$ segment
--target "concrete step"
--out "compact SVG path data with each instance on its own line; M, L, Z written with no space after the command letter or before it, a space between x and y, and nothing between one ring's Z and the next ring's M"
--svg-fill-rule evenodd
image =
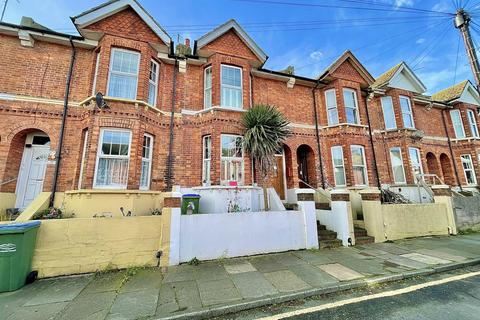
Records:
M284 203L284 206L286 210L288 210L297 211L298 209L298 204L286 203Z
M356 235L355 240L355 244L357 245L361 245L366 244L373 243L375 242L375 238L370 236L361 236L357 237Z
M321 210L331 210L331 208L330 203L315 203L315 205L316 209Z
M326 226L321 224L320 223L317 219L317 230L326 230Z
M319 241L324 240L332 240L337 239L337 233L335 232L320 232L319 231L318 236ZM329 231L327 230L320 230L323 231Z
M322 249L328 249L337 248L342 246L342 242L341 241L337 239L332 239L334 240L323 240L319 241L319 248Z
M354 228L354 231L355 237L359 237L368 236L367 231L364 229L358 228Z

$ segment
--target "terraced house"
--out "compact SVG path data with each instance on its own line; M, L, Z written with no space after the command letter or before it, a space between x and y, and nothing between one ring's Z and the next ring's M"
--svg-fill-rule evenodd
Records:
M43 191L57 193L54 200L98 193L147 195L180 186L185 187L230 185L249 186L261 180L252 170L252 158L241 149L242 132L241 115L255 104L273 104L290 120L293 133L277 156L277 164L269 182L283 202L290 202L298 188L351 189L386 186L401 193L419 182L427 184L438 178L456 189L476 190L480 176L480 139L478 125L479 94L468 80L428 97L424 84L403 61L375 79L353 54L348 50L315 79L264 69L268 56L235 20L230 20L194 41L183 44L184 52L179 55L170 36L136 1L118 0L109 2L71 18L81 36L73 36L56 32L25 18L19 26L0 22L0 209L26 207Z

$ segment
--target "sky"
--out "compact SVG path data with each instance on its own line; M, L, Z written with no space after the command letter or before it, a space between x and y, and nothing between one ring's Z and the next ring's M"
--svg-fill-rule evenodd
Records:
M281 70L290 65L295 66L295 74L310 77L316 77L346 50L350 49L375 78L403 60L408 64L427 87L430 94L464 80L473 78L460 34L453 26L453 17L439 12L455 13L457 6L465 6L472 15L472 20L480 19L480 1L474 0L247 0L138 0L141 4L171 36L175 41L187 38L194 40L218 25L232 18L236 19L269 57L265 67L274 70ZM84 0L80 1L54 0L9 0L4 21L18 24L22 16L28 16L47 27L60 32L76 33L69 18L104 2L104 0ZM471 30L474 41L480 42L480 23Z

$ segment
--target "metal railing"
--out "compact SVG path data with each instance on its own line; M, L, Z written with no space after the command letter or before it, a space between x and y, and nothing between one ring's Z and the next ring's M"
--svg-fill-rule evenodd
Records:
M15 178L1 182L0 181L0 186L2 186L10 183L17 180L17 177L15 177Z
M318 194L322 197L327 198L328 201L331 201L331 196L329 192L325 190L320 188L316 188L312 186L306 182L300 179L298 180L309 188L312 189Z

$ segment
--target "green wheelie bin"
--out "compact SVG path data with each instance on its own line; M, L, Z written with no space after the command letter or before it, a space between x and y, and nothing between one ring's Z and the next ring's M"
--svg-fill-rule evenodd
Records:
M32 221L23 223L0 224L0 292L13 291L23 287L26 283L27 277L31 271L32 260L35 247L37 232L41 221Z
M197 194L186 194L182 196L182 199L181 214L185 215L186 214L198 214L199 212L199 204L201 196Z

